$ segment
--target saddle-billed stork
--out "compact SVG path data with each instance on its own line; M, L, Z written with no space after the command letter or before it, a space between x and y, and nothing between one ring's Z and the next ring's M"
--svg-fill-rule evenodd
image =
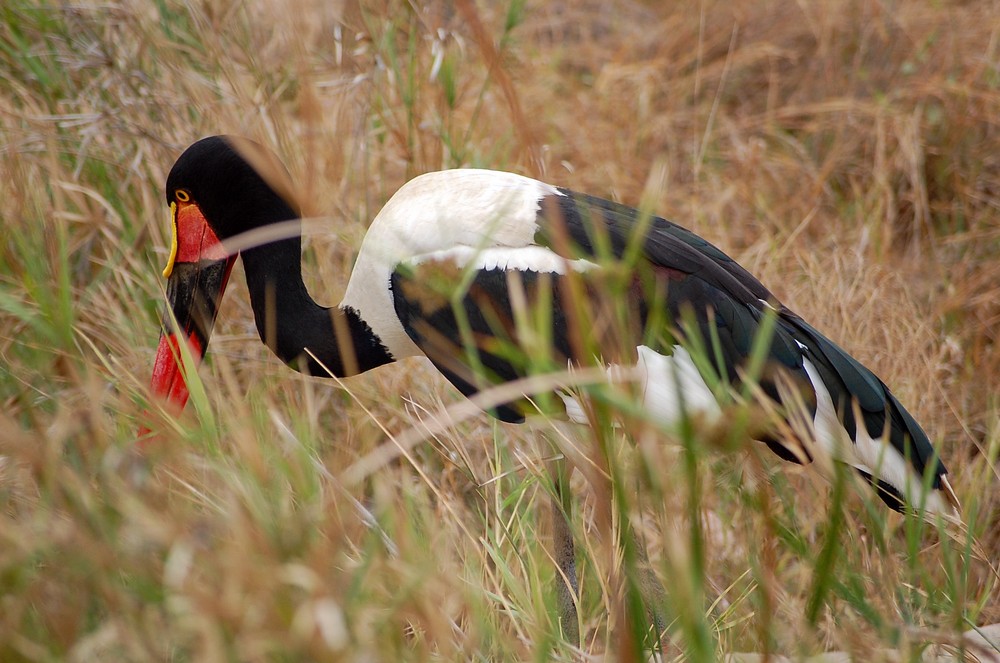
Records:
M898 510L910 506L953 519L959 503L946 477L946 470L924 431L877 376L785 306L751 274L711 243L676 224L623 205L506 172L462 168L420 175L400 188L376 216L364 239L342 302L332 309L317 304L306 291L301 274L299 214L285 169L270 151L246 139L215 136L194 142L176 161L166 181L166 199L172 213L173 243L165 272L170 310L165 316L150 388L182 408L188 396L178 359L178 328L199 359L206 351L220 301L237 255L242 257L259 337L289 366L316 376L351 376L408 356L425 356L461 392L470 397L486 386L538 373L538 360L552 370L607 361L609 379L629 368L646 411L667 426L689 412L716 421L723 415L716 398L719 379L737 387L746 368L759 329L770 328L757 390L780 409L784 400L806 412L814 446L788 447L778 436L760 435L783 459L808 461L816 447L860 472L889 506ZM496 405L491 414L507 422L521 422L530 407L520 401ZM584 409L569 391L557 391L568 419L586 421ZM607 331L618 310L637 324L615 334ZM619 290L604 288L593 282L599 274L618 279ZM250 230L265 235L248 246L234 238ZM691 344L699 335L706 351L701 361L692 356ZM538 359L538 337L547 343L549 359ZM284 222L293 228L267 235L268 228ZM525 309L541 313L525 324Z

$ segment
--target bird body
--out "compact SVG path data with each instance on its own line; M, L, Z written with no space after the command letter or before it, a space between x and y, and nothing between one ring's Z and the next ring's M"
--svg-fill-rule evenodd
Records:
M302 283L298 235L241 251L260 337L289 365L316 375L350 375L409 356L424 356L467 397L486 387L541 372L591 364L605 364L609 381L629 380L652 417L670 425L691 413L719 422L718 384L736 388L743 383L758 333L766 333L765 361L756 386L773 405L805 410L815 445L793 450L779 436L763 435L761 439L786 460L808 462L817 448L868 477L886 503L897 510L909 506L949 516L958 505L944 467L925 433L879 378L786 307L755 278L714 245L676 224L623 205L504 172L463 169L424 174L401 187L380 211L367 231L341 305L328 310L312 301ZM213 137L194 144L173 167L165 192L174 212L175 238L214 237L222 244L239 233L297 217L296 206L279 193L288 189L262 177L252 156L262 150L231 138ZM203 354L234 255L219 259L217 245L210 241L200 248L182 247L181 255L210 254L214 258L176 266L169 290L175 319ZM166 321L152 387L183 405L178 391L174 327ZM569 420L586 422L586 413L576 394L568 389L557 392ZM498 405L490 412L504 421L520 422L531 409L514 402ZM182 219L211 231L177 230ZM203 276L212 264L226 276ZM694 347L700 343L706 357L699 359ZM193 308L183 298L207 302Z

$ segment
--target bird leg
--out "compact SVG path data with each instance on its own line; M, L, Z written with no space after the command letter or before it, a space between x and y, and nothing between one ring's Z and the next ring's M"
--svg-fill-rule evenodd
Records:
M579 620L576 602L579 592L576 568L574 535L570 523L573 501L569 483L573 468L558 452L555 459L546 463L546 468L552 487L550 502L554 555L559 576L556 581L555 591L561 631L567 641L579 646L580 642ZM637 531L627 524L628 531L622 534L629 539L636 562L634 566L636 572L633 582L645 608L644 614L631 616L654 628L654 632L643 637L646 649L665 653L664 646L669 642L666 638L666 621L662 612L665 605L666 592L650 565L645 545Z
M645 624L653 627L652 640L647 640L647 650L660 650L666 660L665 646L669 642L666 636L666 621L662 612L665 605L666 593L664 587L659 581L648 559L648 554L644 543L636 530L629 525L625 525L629 530L636 562L635 567L636 576L633 580L636 584L645 608L645 614L641 616L636 615L632 617L646 619Z
M576 645L580 644L580 637L576 598L578 594L578 585L576 569L574 537L569 521L572 505L572 501L569 486L570 471L564 458L559 457L547 463L547 468L554 491L550 497L554 553L559 576L556 581L556 596L561 630L566 640Z

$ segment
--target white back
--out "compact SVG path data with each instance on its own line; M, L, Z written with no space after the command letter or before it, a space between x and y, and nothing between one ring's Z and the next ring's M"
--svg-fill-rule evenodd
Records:
M536 219L541 199L548 195L561 195L555 187L512 173L475 169L457 169L429 173L419 176L402 186L390 199L375 218L364 240L341 306L356 309L396 359L421 354L405 333L396 316L389 290L390 275L398 264L421 256L463 247L478 249L531 246L537 228Z

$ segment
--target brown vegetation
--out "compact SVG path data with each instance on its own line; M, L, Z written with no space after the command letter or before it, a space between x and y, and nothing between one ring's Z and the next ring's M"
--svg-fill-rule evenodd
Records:
M132 450L155 340L168 233L162 188L167 170L185 145L209 133L245 134L275 149L289 165L310 215L306 281L321 304L338 302L367 224L396 187L419 172L462 165L508 169L657 211L724 247L793 308L879 373L936 441L963 500L971 530L994 560L1000 559L1000 492L998 488L1000 345L1000 3L758 0L692 3L572 0L529 2L264 2L46 4L16 0L0 10L0 439L0 657L4 660L184 660L483 659L567 657L551 618L552 569L546 556L542 455L532 432L474 417L422 443L396 449L393 437L435 419L458 395L419 362L411 361L339 384L303 378L278 364L257 341L245 293L236 287L225 303L195 405L178 421L156 418L164 443L138 460ZM656 499L631 505L661 574L692 568L678 542L692 538L689 510L704 519L704 620L723 651L763 649L794 655L839 648L863 653L883 644L914 654L924 643L948 643L972 625L1000 621L1000 606L987 565L852 494L826 601L816 624L806 620L829 520L826 483L748 450L703 453L691 495L676 452L643 435L622 457ZM614 565L599 492L580 479L584 649L601 655L616 639L606 617L618 598L607 580ZM369 505L383 531L366 526L354 499ZM672 579L673 599L687 597L687 582Z

